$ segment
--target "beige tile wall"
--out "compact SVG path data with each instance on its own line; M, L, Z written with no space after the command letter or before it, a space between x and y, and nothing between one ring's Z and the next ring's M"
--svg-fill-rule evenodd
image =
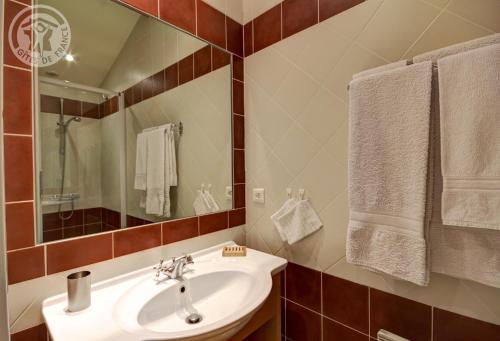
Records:
M465 315L500 324L500 290L471 282L433 274L430 287L424 288L394 280L347 264L345 260L345 240L348 217L347 196L347 126L348 100L347 85L354 73L431 50L500 31L500 1L492 0L370 0L252 55L245 59L246 143L247 191L247 244L251 247L282 256L294 262L337 276ZM304 188L325 226L316 234L292 246L282 243L269 218L286 198L285 187ZM275 0L243 0L245 22L277 4ZM265 187L267 196L265 205L252 202L251 194L254 187Z

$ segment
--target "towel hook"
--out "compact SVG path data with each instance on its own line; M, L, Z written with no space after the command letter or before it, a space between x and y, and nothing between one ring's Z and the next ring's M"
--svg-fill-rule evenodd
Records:
M291 199L292 197L292 190L291 188L287 188L286 191L288 199Z
M305 196L305 189L299 189L299 198L300 200L304 200Z

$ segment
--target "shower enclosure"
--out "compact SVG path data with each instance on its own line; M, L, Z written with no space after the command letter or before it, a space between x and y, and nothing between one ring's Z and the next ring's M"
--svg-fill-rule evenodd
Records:
M121 94L98 88L38 76L36 115L36 131L40 132L36 137L38 182L36 189L41 204L37 206L38 231L37 236L39 242L46 242L125 227L126 221L125 216L126 208L124 172L125 166L124 106ZM116 160L110 159L110 155L119 156ZM109 116L112 104L114 114ZM110 134L110 127L114 127L113 134ZM108 153L111 148L114 153Z

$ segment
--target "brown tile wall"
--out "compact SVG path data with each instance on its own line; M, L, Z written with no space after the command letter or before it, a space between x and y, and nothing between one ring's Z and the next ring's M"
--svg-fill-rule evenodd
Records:
M63 98L63 113L66 115L81 116L87 118L91 118L96 119L103 118L118 111L118 97L115 96L99 104L89 102L73 100L74 99ZM45 95L40 95L40 106L42 112L60 114L61 107L60 106L60 97Z
M383 329L414 341L483 341L500 340L500 326L456 314L333 276L305 267L290 262L282 277L282 335L284 340L295 341L313 341L320 340L371 341L376 339L378 330Z
M125 106L126 108L160 94L218 69L231 63L231 53L209 45L207 45L199 50L153 75L145 79L125 90Z
M244 25L243 30L244 39L243 48L244 48L243 55L246 57L275 43L290 36L344 11L364 1L365 0L284 0L279 4L260 15Z
M243 26L201 0L115 0L115 1L160 19L190 33L194 34L210 43L239 56L243 56Z
M62 239L72 238L80 236L115 230L120 229L121 223L120 212L99 207L94 208L78 209L73 211L72 216L70 211L63 211L64 217L70 217L65 220L61 219L58 212L46 213L42 215L43 233L43 242L49 242ZM149 224L153 222L134 217L127 215L127 227L132 227Z
M95 208L76 211L71 219L63 222L55 215L44 216L44 239L51 240L73 237L80 238L53 242L35 246L34 191L34 165L31 84L32 68L20 62L9 50L8 39L4 39L4 113L4 129L3 133L4 149L7 247L8 283L13 284L73 268L107 260L127 254L243 224L245 220L244 171L239 161L238 181L235 185L234 201L236 209L205 216L175 220L159 224L141 226L152 223L129 215L126 222L130 226L140 225L134 229L116 231L120 224L120 216L118 212L101 208ZM234 66L232 79L237 80L240 93L243 85L243 29L240 24L227 19L225 15L206 5L196 6L196 0L117 0L116 2L161 19L204 38L221 48L209 47L199 53L196 60L192 54L186 69L181 61L163 70L125 91L125 101L128 106L178 86L181 81L190 80L207 72L212 71L233 62ZM101 118L116 112L118 108L118 98L114 97L98 105L67 99L63 107L63 112L94 118ZM236 120L233 144L241 157L244 150L243 109L239 109L233 116ZM6 0L4 4L5 13L4 32L8 32L9 24L17 13L29 6L30 2ZM40 335L44 335L44 327L36 327L13 335L15 340L41 340ZM61 109L58 97L42 96L41 103L44 111L58 113ZM233 107L241 108L243 100L239 99ZM86 233L109 232L87 237ZM211 18L218 22L203 22L204 18Z

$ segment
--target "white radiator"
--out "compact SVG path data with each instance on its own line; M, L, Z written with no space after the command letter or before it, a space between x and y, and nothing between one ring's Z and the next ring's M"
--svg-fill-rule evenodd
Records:
M382 329L378 331L377 336L377 340L380 341L411 341L405 338L404 338L392 333Z

